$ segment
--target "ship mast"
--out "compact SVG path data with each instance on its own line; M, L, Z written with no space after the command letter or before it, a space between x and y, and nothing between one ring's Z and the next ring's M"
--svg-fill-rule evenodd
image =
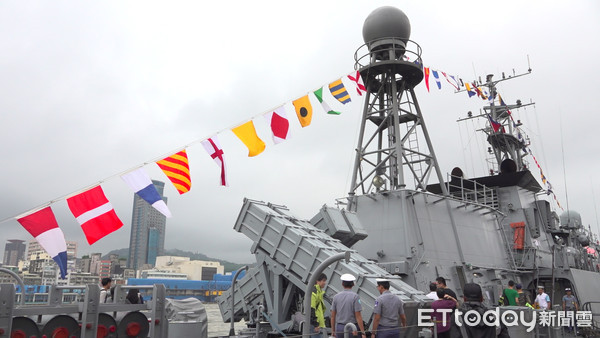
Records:
M414 90L424 77L420 46L409 39L410 35L410 23L404 12L392 7L382 7L370 14L365 21L363 28L364 45L359 48L355 54L355 67L365 82L366 92L349 196L350 205L355 195L412 188L424 192L432 172L440 182L444 182Z
M504 102L497 90L497 84L504 81L532 73L529 67L528 72L507 77L502 73L502 79L497 80L493 80L493 74L486 75L486 82L477 87L477 82L470 84L475 92L484 99L488 100L489 105L483 107L483 114L472 116L470 112L468 117L456 121L459 122L475 118L485 118L489 123L489 127L482 130L487 134L487 141L490 145L488 152L494 155L495 165L498 172L508 171L512 172L524 170L528 168L523 156L527 155L525 148L529 145L529 141L526 136L520 129L521 124L520 120L515 120L512 115L512 110L535 104L531 103L523 104L520 99L513 104L508 104ZM481 88L487 89L483 92Z

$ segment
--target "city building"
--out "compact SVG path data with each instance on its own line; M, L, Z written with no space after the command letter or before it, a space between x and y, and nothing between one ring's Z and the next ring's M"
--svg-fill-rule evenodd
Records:
M141 273L141 278L144 279L166 279L187 280L188 278L187 274L169 271L165 271L156 269L151 269L153 270L142 270Z
M188 257L168 256L161 256L157 257L155 269L161 271L183 274L187 275L187 279L192 280L212 280L214 275L224 273L224 267L219 262L209 261L192 260ZM142 277L143 278L150 278L148 277Z
M109 260L101 260L99 263L99 273L98 273L100 280L103 278L111 277L111 261Z
M90 274L92 273L86 272L70 272L68 276L68 284L71 285L80 285L97 284L99 283L98 278L100 277Z
M139 271L145 263L150 266L154 266L156 262L156 258L164 253L166 217L136 194L134 194L132 221L129 250L128 267ZM163 196L164 186L164 182L153 180L152 182L163 200L167 203L167 198Z
M166 298L183 299L193 297L205 302L215 302L217 297L222 295L223 292L231 287L233 276L232 274L223 275L219 274L215 274L211 280L185 280L169 278L159 279L152 278L146 279L143 278L139 279L132 278L127 280L127 285L141 285L164 284L166 289ZM145 299L151 298L151 294L144 290L141 291ZM246 271L242 271L238 277L242 279Z
M100 253L92 253L90 256L90 270L89 272L93 275L99 275L100 271L100 266L102 258L102 254Z
M46 252L36 240L31 240L28 242L27 251L27 258L31 257L32 254L39 252ZM67 249L67 259L70 260L75 261L75 260L77 256L77 246L78 246L76 241L66 241Z
M91 269L91 258L87 255L86 255L81 258L77 259L77 266L76 270L77 272L86 273L90 273Z
M20 260L25 260L25 254L26 246L23 240L13 239L9 239L5 245L3 260L3 266L17 266Z
M120 257L116 254L109 254L109 259L111 263L110 273L111 277L122 276L126 267L126 258L122 258Z

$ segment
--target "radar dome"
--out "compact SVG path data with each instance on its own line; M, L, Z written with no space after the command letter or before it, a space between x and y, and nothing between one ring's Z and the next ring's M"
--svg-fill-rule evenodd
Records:
M590 242L589 238L585 235L584 234L580 234L577 238L580 244L585 247L585 246L589 246Z
M374 40L384 38L397 38L406 43L410 36L411 29L410 22L406 14L399 9L391 6L383 6L372 11L365 20L363 27L363 38L365 43L368 43Z
M581 217L579 213L571 210L572 211L567 211L562 213L560 216L560 220L561 226L572 228L578 228L582 226L582 222Z

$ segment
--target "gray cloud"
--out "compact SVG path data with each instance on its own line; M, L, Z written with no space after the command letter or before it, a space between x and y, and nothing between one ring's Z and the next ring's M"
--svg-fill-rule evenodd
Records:
M0 41L5 49L0 58L1 119L0 128L2 167L0 220L12 216L163 155L191 141L213 135L283 103L287 103L347 73L353 69L353 53L362 43L362 22L373 9L388 4L380 1L358 3L309 1L296 4L275 2L211 4L191 3L97 3L37 2L0 4ZM412 38L422 46L425 65L471 80L478 75L524 72L529 54L534 73L499 87L506 101L534 99L536 105L517 112L532 140L532 147L564 208L567 204L564 182L566 176L570 208L581 212L584 223L597 226L594 193L600 198L600 180L594 176L600 166L596 153L598 142L595 90L600 82L596 62L600 56L598 44L598 4L584 1L543 3L510 1L497 4L426 2L397 4L411 18ZM265 153L250 159L244 146L228 130L218 134L226 154L231 187L217 187L218 168L198 144L189 149L193 189L182 197L167 183L166 193L174 217L167 222L166 245L239 262L250 262L250 242L232 229L244 196L286 205L300 217L311 218L325 202L330 204L348 192L361 106L357 99L340 117L326 116L316 107L312 126L301 128L288 108L293 138L274 147L261 116L254 121L261 136L268 144ZM470 135L484 122L455 123L470 110L478 112L483 102L451 91L445 82L441 91L434 89L428 94L422 83L416 90L443 172L460 165L469 176L485 175L487 168L481 158L488 145ZM68 239L80 241L81 252L105 252L128 245L133 195L117 176L102 185L126 226L90 247L63 200L52 206ZM0 243L9 238L31 238L14 220L3 223ZM167 180L153 164L145 166L154 179ZM539 174L531 159L532 172Z

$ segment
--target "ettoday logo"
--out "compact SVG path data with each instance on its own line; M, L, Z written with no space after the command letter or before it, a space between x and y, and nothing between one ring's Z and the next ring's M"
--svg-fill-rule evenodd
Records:
M522 326L527 327L527 332L533 331L536 325L549 326L572 326L576 322L579 327L591 326L591 321L592 315L591 311L580 311L576 312L572 311L522 311L506 310L501 313L500 308L496 308L487 310L482 313L475 310L469 310L465 312L460 310L454 310L454 322L459 326L493 326L498 327L501 323L507 327L516 326ZM431 314L435 311L432 309L418 309L418 326L435 326L431 319ZM452 313L453 309L437 309L438 313L442 313L442 325L446 327L447 323L446 318L449 318L448 314Z

